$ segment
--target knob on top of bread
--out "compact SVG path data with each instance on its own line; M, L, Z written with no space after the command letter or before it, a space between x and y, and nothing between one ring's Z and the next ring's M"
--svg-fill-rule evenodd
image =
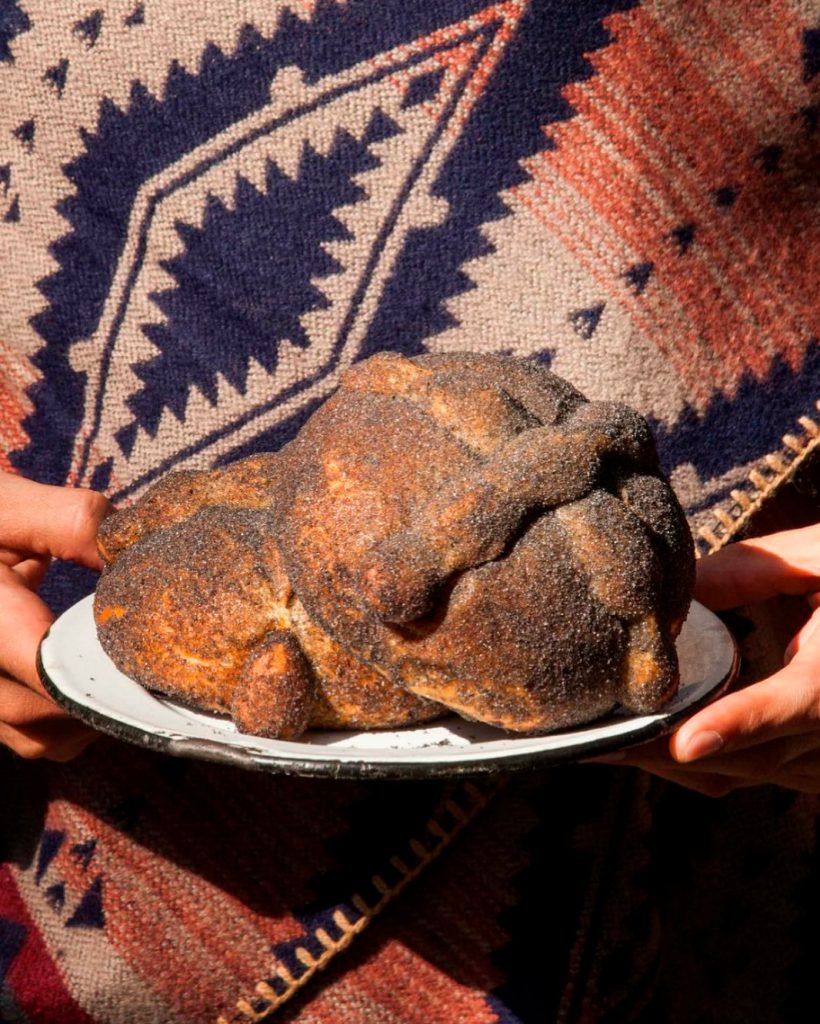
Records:
M572 386L534 362L501 356L450 355L410 358L383 352L346 370L337 389L281 452L255 456L214 471L180 471L164 477L133 506L113 514L100 528L99 549L106 564L94 598L99 640L119 669L146 687L194 706L230 714L242 732L291 739L310 727L376 729L428 721L450 712L516 732L541 732L594 720L619 704L640 713L657 711L677 692L679 676L674 642L688 610L694 575L692 540L680 506L660 469L646 420L622 404L589 401Z

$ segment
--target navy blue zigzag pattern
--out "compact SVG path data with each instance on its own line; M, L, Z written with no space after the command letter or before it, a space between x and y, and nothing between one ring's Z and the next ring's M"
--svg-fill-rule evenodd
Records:
M611 36L602 25L603 17L635 5L636 0L587 0L583 3L558 3L536 0L525 14L519 28L441 174L434 191L449 202L452 213L441 226L412 231L386 289L365 344L361 357L395 346L398 337L406 354L423 353L425 339L456 324L443 303L475 286L460 268L464 263L493 251L482 230L484 224L510 215L498 194L529 179L519 161L556 145L543 131L543 126L568 119L575 113L561 92L566 84L590 78L593 67L584 55L611 43Z
M794 371L780 356L774 361L765 378L759 379L748 371L742 376L733 397L729 398L716 391L702 414L688 406L671 426L650 419L665 472L669 473L679 466L691 462L704 479L713 479L768 452L780 449L784 432L795 428L797 417L806 412L818 398L818 383L820 379L820 340L813 338L809 343L800 367ZM713 504L717 497L711 495L707 504Z
M40 286L51 305L33 321L45 343L34 359L43 379L30 392L35 411L24 424L32 441L12 458L22 472L56 482L66 479L72 447L83 413L83 378L69 366L71 344L93 333L109 289L135 195L141 184L197 145L267 104L270 84L279 67L296 64L311 82L467 16L486 5L462 0L403 0L384 4L383 17L374 20L369 3L353 0L344 6L320 2L310 24L285 14L274 37L267 39L248 26L234 54L228 57L212 46L205 51L198 74L173 65L161 100L135 82L127 111L104 100L95 131L83 133L86 151L65 169L77 192L59 208L73 230L51 248L61 268ZM440 302L469 286L459 266L487 248L479 227L489 219L507 214L496 193L523 179L518 160L549 145L539 127L572 114L559 92L565 82L590 75L591 68L583 53L605 44L609 37L599 23L604 15L629 5L621 0L590 0L582 6L535 3L442 174L436 190L451 203L452 217L436 232L419 232L410 237L361 355L386 347L422 351L424 339L448 323ZM106 487L105 474L99 474L91 484Z
M470 70L478 64L489 47L500 21L478 28L466 27L465 36L441 43L443 49L458 45L465 38L479 41L469 65L461 71L458 81L434 126L403 179L398 184L395 196L386 209L367 256L358 270L356 283L327 355L321 365L310 374L290 383L259 404L243 410L232 420L208 434L196 438L184 449L171 456L114 496L116 500L149 482L189 455L227 437L239 428L304 391L334 368L346 343L383 251L407 200L437 141L446 129L449 119L469 81ZM135 257L130 268L126 287L101 354L101 375L104 382L109 370L119 329L131 289L144 259L151 222L160 203L201 173L231 154L241 142L232 144L202 161L192 170L178 175L150 196L139 229L139 238ZM339 85L314 99L266 122L248 135L251 140L324 106L339 95L385 78L391 70L411 68L425 57L421 54L411 54L393 68L376 69L357 82ZM105 392L104 383L96 397L92 423L84 440L81 469L84 469L99 428Z
M153 297L168 318L166 323L144 328L160 354L133 367L145 386L128 401L136 419L119 438L128 455L138 424L153 434L163 409L168 408L182 421L191 384L195 384L215 404L218 371L238 390L244 393L249 361L253 357L271 372L276 368L278 343L285 338L304 349L310 343L299 321L303 313L328 306L327 298L311 281L337 273L342 269L320 245L326 241L349 238L349 233L330 210L360 200L364 190L351 182L352 176L377 165L369 150L371 142L399 131L387 116L375 110L361 143L340 129L326 157L306 146L295 181L269 162L264 194L240 177L236 185L234 211L230 211L215 197L209 201L201 229L178 223L177 230L186 243L186 252L163 265L177 280L178 286Z
M0 0L0 63L12 63L14 59L10 45L13 39L31 28L31 19L16 0Z

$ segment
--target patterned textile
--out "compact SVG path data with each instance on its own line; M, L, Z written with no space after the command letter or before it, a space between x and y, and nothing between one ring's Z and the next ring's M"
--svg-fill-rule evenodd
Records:
M820 10L817 0L214 0L0 0L0 468L44 481L91 486L126 504L169 468L212 466L285 443L336 384L343 368L379 350L509 352L539 360L595 398L623 399L645 413L703 552L726 542L771 503L820 442L815 403L820 395L818 102ZM103 739L72 765L25 764L3 754L0 889L0 1020L49 1024L248 1024L276 1010L276 1020L354 1024L798 1020L808 986L816 820L813 801L775 790L744 791L717 803L666 788L636 772L583 766L463 784L355 783L266 776L172 759ZM752 674L764 671L780 615L740 620ZM94 585L87 573L58 565L46 587L58 609Z

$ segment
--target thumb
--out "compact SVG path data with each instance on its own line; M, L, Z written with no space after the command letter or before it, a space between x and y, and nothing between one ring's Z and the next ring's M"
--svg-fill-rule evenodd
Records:
M772 739L801 734L816 721L820 687L818 673L810 661L794 661L771 677L725 696L694 715L681 726L671 738L669 748L674 759L681 763L689 763L721 752L728 753L749 748Z
M97 492L85 489L45 485L3 472L0 476L0 545L40 555L49 555L78 562L88 567L98 569L102 566L95 544L96 533L100 523L112 509L106 498Z

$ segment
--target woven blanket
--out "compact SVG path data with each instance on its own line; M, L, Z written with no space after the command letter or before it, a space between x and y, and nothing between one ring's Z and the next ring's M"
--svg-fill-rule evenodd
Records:
M626 401L647 416L702 553L728 541L773 502L818 444L820 227L820 4L813 0L315 0L0 0L0 469L48 482L94 487L125 505L168 469L209 467L286 444L351 364L376 352L507 352L540 361L592 397ZM782 790L752 790L713 803L631 771L584 765L464 783L359 783L259 775L153 753L103 739L71 765L28 764L1 753L0 1020L29 1024L244 1024L268 1018L314 1024L531 1024L535 1022L797 1022L805 996L813 1006L810 931L817 836L815 803ZM753 672L765 672L780 615L736 620ZM45 587L57 611L94 587L86 572L57 565Z

